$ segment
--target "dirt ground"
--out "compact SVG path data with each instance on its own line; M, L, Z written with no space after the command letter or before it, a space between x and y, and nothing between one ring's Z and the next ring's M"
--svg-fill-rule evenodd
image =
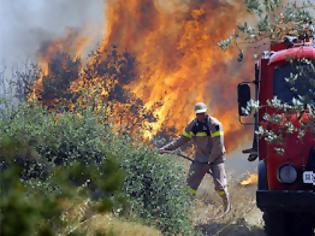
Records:
M230 190L232 202L232 211L226 216L219 219L214 219L222 214L222 209L221 200L212 189L213 189L213 185L210 180L205 180L201 185L193 202L192 218L196 233L199 236L226 236L230 235L237 236L261 236L265 235L263 228L262 214L256 206L255 197L256 185L243 187L238 184L240 183L231 183Z

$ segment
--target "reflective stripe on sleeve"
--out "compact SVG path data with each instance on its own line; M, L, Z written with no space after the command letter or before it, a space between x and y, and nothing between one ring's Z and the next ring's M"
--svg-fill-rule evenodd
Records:
M199 137L203 137L207 136L207 133L205 132L197 132L195 136Z
M200 137L204 137L208 136L206 132L197 132L195 135L193 132L189 131L184 131L183 136L189 138L191 138L193 136ZM221 131L218 131L211 133L211 137L223 136L223 132Z
M211 134L212 139L214 137L216 137L223 136L224 134L224 132L222 131L217 131L212 133Z
M191 138L193 134L191 131L184 131L183 136L187 138Z

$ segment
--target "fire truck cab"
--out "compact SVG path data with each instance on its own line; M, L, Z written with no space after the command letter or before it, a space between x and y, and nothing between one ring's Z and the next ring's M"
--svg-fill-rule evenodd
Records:
M302 235L300 236L314 235L315 223L315 135L313 131L305 134L304 138L300 139L296 133L286 134L283 143L284 153L280 154L275 151L275 146L254 134L253 150L257 153L259 162L258 165L258 184L256 194L256 203L263 213L263 217L265 224L265 229L268 235ZM293 73L299 73L294 64L290 59L301 59L305 58L315 62L315 43L311 40L298 40L292 37L288 37L282 42L278 42L271 45L270 51L265 51L255 65L255 81L243 82L238 85L238 102L240 121L244 120L244 116L249 116L243 111L251 97L250 85L255 88L255 99L259 101L259 109L254 115L254 122L255 130L265 122L264 115L278 112L268 107L267 100L271 100L275 96L281 101L290 103L297 94L293 93L286 79ZM304 83L306 78L302 78L299 83ZM309 92L304 89L299 93ZM308 67L307 63L303 66ZM314 84L315 78L312 79ZM305 115L307 118L307 111Z

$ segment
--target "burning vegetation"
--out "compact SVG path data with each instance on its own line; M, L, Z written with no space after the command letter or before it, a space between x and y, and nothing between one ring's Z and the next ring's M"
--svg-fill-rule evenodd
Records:
M83 55L89 45L95 39L87 38L74 29L68 31L66 37L53 40L43 44L38 53L38 63L42 70L42 77L36 81L30 100L39 100L51 109L57 110L63 107L72 111L89 107L96 112L105 114L105 121L112 121L120 131L135 134L150 138L158 134L162 130L172 130L176 133L181 133L186 123L193 118L192 107L196 101L205 101L210 108L210 113L217 117L222 121L225 128L225 135L228 148L234 148L242 141L238 136L246 137L238 124L235 102L234 90L242 75L248 74L250 69L247 63L240 65L235 59L235 52L222 51L216 44L233 29L235 22L245 14L242 6L238 4L233 5L227 1L167 1L135 0L129 1L111 0L106 3L105 33L97 48L87 56Z
M240 184L242 186L254 185L258 183L258 178L257 174L250 174L247 178L241 181Z

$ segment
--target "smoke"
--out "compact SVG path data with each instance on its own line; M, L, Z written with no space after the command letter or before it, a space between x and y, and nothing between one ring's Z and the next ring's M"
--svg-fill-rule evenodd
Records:
M5 64L18 63L25 61L27 59L35 60L37 51L42 43L63 36L66 30L70 28L84 33L88 35L93 35L94 40L100 37L104 28L104 0L48 0L0 0L0 61Z

